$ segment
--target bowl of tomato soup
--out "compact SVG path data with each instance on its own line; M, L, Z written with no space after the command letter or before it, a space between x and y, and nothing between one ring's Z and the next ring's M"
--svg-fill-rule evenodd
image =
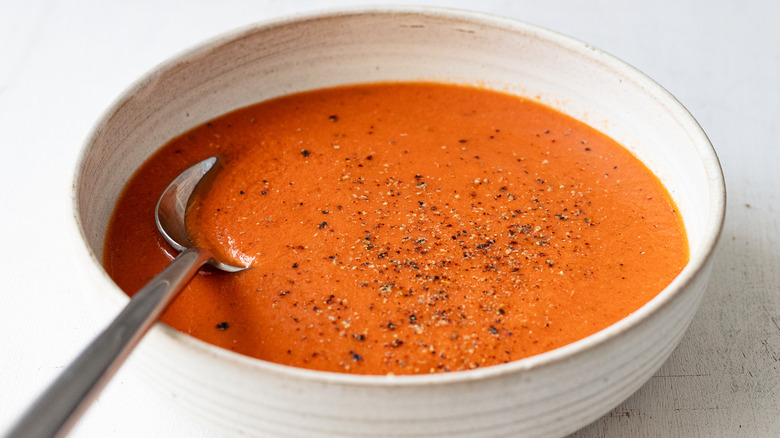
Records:
M303 15L252 25L201 44L167 61L129 87L97 124L81 153L74 181L74 233L78 260L90 274L92 298L107 315L117 312L138 289L176 256L155 229L154 206L164 187L182 170L210 156L219 157L218 172L188 206L187 227L193 239L223 258L250 267L237 274L203 269L139 346L133 366L195 417L226 435L275 436L562 436L590 423L629 396L648 380L677 346L702 299L724 215L725 189L716 153L693 117L665 89L625 63L580 41L518 21L465 11L405 7L352 9Z

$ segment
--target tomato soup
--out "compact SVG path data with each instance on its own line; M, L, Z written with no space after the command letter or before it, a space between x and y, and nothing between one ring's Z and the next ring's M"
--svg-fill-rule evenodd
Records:
M204 268L167 311L162 320L177 329L225 349L277 363L318 370L367 374L407 374L458 371L504 363L548 351L586 337L629 315L661 291L682 270L688 259L687 240L680 215L662 183L636 158L607 136L580 122L533 101L479 88L428 83L389 83L341 87L294 94L240 109L197 127L166 144L135 173L119 199L106 236L103 265L120 287L131 295L168 264L176 252L165 243L154 223L155 202L170 181L187 167L210 156L219 156L219 171L209 186L195 197L188 210L187 229L195 241L222 257L250 266L246 271L230 274Z

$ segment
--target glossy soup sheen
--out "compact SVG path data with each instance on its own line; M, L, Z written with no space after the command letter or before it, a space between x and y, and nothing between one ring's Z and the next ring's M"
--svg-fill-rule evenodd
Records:
M214 154L220 158L220 170L208 189L191 204L187 220L192 238L221 255L252 266L236 275L203 269L164 315L163 322L214 345L269 361L311 369L364 374L403 374L445 372L495 365L545 352L588 336L635 311L662 290L681 270L689 258L685 231L675 205L658 179L639 161L611 139L584 124L540 104L501 93L470 87L425 83L395 83L340 87L287 96L238 110L193 129L168 143L138 170L119 199L106 238L104 266L122 289L132 295L176 255L156 230L153 212L158 197L177 173Z

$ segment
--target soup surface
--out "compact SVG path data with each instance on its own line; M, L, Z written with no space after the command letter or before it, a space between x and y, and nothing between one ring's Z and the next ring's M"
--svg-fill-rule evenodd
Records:
M196 128L169 142L136 172L119 199L105 240L104 265L117 284L131 296L176 256L156 229L153 212L159 195L176 175L199 160L219 155L221 168L211 184L191 203L186 224L193 239L221 256L251 267L233 275L204 268L164 315L163 322L212 344L260 359L311 369L366 374L403 374L445 372L495 365L538 354L581 339L625 317L655 296L679 273L688 260L687 240L679 213L660 181L639 161L611 139L580 122L537 103L501 93L462 86L422 83L389 83L334 88L291 95L237 110Z

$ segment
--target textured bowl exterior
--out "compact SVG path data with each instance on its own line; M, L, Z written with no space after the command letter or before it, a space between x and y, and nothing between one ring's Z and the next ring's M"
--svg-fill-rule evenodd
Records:
M646 163L667 186L683 214L691 247L691 262L669 287L632 315L587 338L554 351L504 365L447 374L408 376L357 376L311 371L264 362L214 347L158 323L134 354L133 365L174 401L225 435L313 437L318 436L563 436L591 422L632 394L656 372L680 341L702 298L711 266L711 254L720 232L725 209L725 190L718 160L704 133L682 105L651 80L624 63L581 42L520 22L470 12L407 7L354 9L306 15L247 27L199 46L156 68L129 89L106 113L85 144L75 175L73 232L78 259L91 275L93 298L107 314L115 314L128 300L100 266L105 229L116 199L128 178L158 147L177 134L227 111L291 92L352 83L404 80L429 80L476 85L506 91L545 103L612 136Z

